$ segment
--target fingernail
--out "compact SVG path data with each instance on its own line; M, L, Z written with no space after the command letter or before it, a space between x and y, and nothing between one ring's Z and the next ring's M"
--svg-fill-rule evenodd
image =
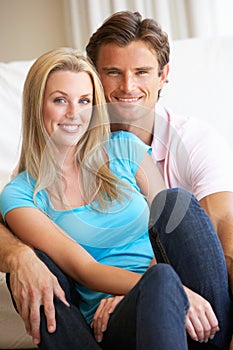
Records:
M211 335L209 338L211 341L213 339L215 335Z
M103 337L99 336L97 338L97 342L101 342L102 338Z
M49 333L53 333L55 330L55 326L49 326L48 329Z
M34 344L37 345L39 344L39 340L36 338L34 338L33 341Z

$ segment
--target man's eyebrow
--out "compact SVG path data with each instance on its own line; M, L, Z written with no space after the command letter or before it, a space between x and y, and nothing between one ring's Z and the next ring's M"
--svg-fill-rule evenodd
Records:
M155 69L155 67L151 66L145 66L141 67L138 67L134 69L138 71L143 71L144 70L149 71Z
M155 67L151 66L144 66L142 67L137 67L133 68L133 70L138 71L149 71L155 69ZM101 71L107 72L113 70L120 71L122 70L118 67L111 66L108 66L100 68L103 70Z
M101 71L106 71L107 72L111 70L120 70L120 68L112 66L108 66L100 68L103 70Z

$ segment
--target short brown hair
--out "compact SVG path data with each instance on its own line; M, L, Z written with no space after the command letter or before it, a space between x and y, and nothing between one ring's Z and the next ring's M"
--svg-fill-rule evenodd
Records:
M105 44L114 43L120 46L125 46L136 40L141 40L147 43L152 48L156 55L159 65L159 76L161 73L165 65L169 62L170 48L168 40L168 35L162 30L160 25L155 20L147 18L143 20L141 15L139 12L121 11L122 12L117 12L105 20L104 22L91 37L86 47L86 51L88 56L96 66L100 47Z

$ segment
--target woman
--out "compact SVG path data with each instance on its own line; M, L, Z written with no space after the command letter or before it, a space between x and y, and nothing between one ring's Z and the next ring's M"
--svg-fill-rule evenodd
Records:
M88 60L73 49L61 48L42 55L32 66L25 81L23 107L23 129L22 146L18 174L6 187L1 195L1 210L6 223L19 238L39 250L38 254L58 277L63 289L67 292L70 308L55 300L57 316L57 332L48 335L42 322L42 338L39 349L81 349L80 338L85 338L85 349L117 349L121 347L129 349L187 349L186 329L191 339L207 343L205 349L214 348L213 342L225 350L230 332L230 303L228 292L227 275L222 250L209 220L193 197L183 191L174 190L162 191L165 187L158 170L149 157L150 149L132 134L124 132L110 133L109 124L102 87L96 72ZM152 204L150 223L151 239L155 253L158 243L153 241L161 227L167 223L169 211L185 208L182 212L179 221L171 225L173 232L178 231L182 234L192 227L191 234L195 237L195 231L199 232L204 226L206 232L201 231L207 240L211 239L213 252L206 260L213 271L206 276L206 269L197 255L194 261L183 263L195 268L199 276L205 276L205 281L185 276L186 267L174 262L174 266L182 276L182 280L169 264L156 264L148 233L149 208ZM101 312L98 303L110 295L124 296L108 320L108 328L100 339L98 316ZM68 275L73 279L80 298L76 308ZM92 326L99 345L90 336ZM90 328L86 326L79 314L78 307ZM217 280L213 282L216 268L219 272ZM190 345L196 347L195 342L189 339ZM219 284L222 289L214 288ZM200 213L201 219L197 222Z

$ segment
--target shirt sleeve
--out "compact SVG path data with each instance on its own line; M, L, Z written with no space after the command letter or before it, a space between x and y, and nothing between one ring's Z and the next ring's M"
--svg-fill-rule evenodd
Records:
M21 173L8 183L2 191L0 195L0 207L1 213L4 219L7 213L12 210L17 208L24 207L29 207L44 210L44 199L42 195L37 196L36 203L33 198L35 182L31 177L31 181L27 177L25 173Z
M120 131L122 132L117 132L113 133L110 144L110 148L109 157L117 159L118 162L123 162L130 166L131 172L135 175L146 153L151 154L151 147L147 145L143 142L136 136L129 132Z
M185 151L185 155L180 152L179 159L179 172L183 174L184 181L188 181L191 186L192 193L200 200L206 196L218 192L229 191L233 191L233 180L232 173L233 167L232 160L232 152L222 136L213 128L205 123L200 123L197 121L193 121L187 128L182 138L183 148Z

